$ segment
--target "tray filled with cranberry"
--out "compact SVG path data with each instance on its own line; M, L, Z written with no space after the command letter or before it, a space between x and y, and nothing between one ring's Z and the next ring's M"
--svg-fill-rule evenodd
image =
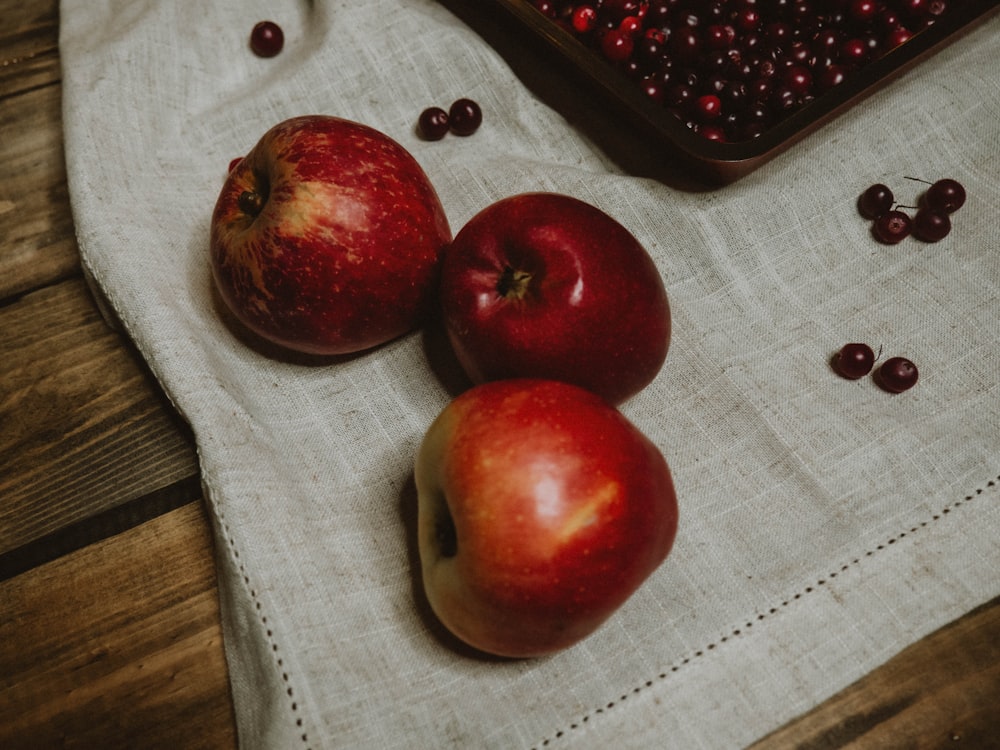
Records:
M668 157L695 171L703 182L726 183L738 179L890 81L998 9L1000 0L489 0L523 38L544 48L548 61L577 96L590 98L597 106L612 107L624 127L639 128Z

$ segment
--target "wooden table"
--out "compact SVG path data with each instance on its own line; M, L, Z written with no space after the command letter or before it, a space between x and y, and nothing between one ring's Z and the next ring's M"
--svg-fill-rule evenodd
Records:
M104 324L82 278L68 196L63 151L57 0L0 0L0 231L0 748L223 748L235 746L234 720L223 651L211 533L202 497L193 437L173 410L130 342ZM1000 599L995 599L899 654L885 665L759 744L757 748L914 747L998 747L1000 734Z

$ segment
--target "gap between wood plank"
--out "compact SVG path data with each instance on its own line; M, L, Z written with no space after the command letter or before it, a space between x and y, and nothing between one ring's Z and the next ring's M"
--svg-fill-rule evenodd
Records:
M8 579L99 541L114 536L190 503L202 500L200 475L193 475L152 492L58 530L0 555L0 582Z

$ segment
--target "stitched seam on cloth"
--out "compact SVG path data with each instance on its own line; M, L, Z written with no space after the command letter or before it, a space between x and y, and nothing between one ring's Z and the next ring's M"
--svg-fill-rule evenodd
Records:
M219 526L225 537L226 544L237 566L241 578L253 602L255 614L265 634L275 666L280 673L287 698L287 705L290 709L295 721L295 727L300 733L299 739L306 746L306 750L312 750L308 743L308 733L304 731L304 722L300 712L291 678L285 666L279 645L255 590L250 582L250 578L240 557L239 551L224 514L221 510L216 509Z
M741 636L754 627L755 622L759 622L779 613L782 609L825 586L830 580L858 565L865 559L870 558L905 538L946 517L953 511L1000 485L1000 474L980 487L932 515L929 520L922 521L868 550L817 581L746 622L745 625L734 627L729 634L724 635L664 670L655 676L636 686L616 699L583 715L564 729L560 729L532 746L532 750L539 750L567 737L574 731L584 728L592 719L617 707L633 696L663 681L694 660L710 653L720 645Z

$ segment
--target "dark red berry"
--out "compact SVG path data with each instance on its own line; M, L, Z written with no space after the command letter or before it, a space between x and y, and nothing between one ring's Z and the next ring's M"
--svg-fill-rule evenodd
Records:
M799 96L808 93L812 85L813 80L810 71L803 66L793 65L786 69L783 78L783 82L794 95Z
M664 88L661 82L652 77L646 77L640 83L641 89L649 98L657 102L662 102L664 99Z
M879 369L876 381L880 387L892 393L900 393L914 386L917 382L919 374L916 366L909 360L903 357L892 357L884 362Z
M572 28L579 34L586 34L596 28L598 17L596 9L590 5L581 5L574 9L571 20Z
M817 85L820 91L826 91L843 83L848 78L848 70L843 66L834 64L825 68L817 78Z
M705 94L697 99L695 103L695 111L699 118L703 120L712 120L718 118L721 114L721 101L719 97L713 94Z
M704 138L711 141L725 142L727 139L724 129L714 125L703 125L699 127L697 132Z
M633 36L626 31L621 29L612 29L603 35L601 42L601 50L605 57L610 61L616 63L623 63L631 57L634 47L634 43Z
M862 23L866 23L874 19L878 12L878 3L873 0L852 0L849 6L849 11L850 15L854 20Z
M834 359L834 365L837 372L843 377L849 379L858 379L868 374L872 369L875 359L875 355L871 347L863 343L848 343L843 346Z
M911 39L913 35L911 31L904 27L900 27L890 32L887 36L885 42L886 49L891 50L903 44Z
M890 188L883 184L877 183L866 189L859 198L858 207L861 214L868 219L875 219L889 212L894 202L894 197Z
M946 213L954 213L963 205L966 199L966 192L963 186L956 180L949 178L944 178L933 183L927 191L925 197L925 202L928 207Z
M261 21L253 27L250 38L250 48L258 56L267 58L275 56L280 53L283 47L284 39L283 31L276 23L269 21Z
M864 63L869 54L869 50L868 46L864 40L860 38L851 38L844 42L840 48L840 56L843 63L857 65Z
M430 107L422 111L418 119L418 133L423 140L436 141L441 139L448 133L450 125L448 113L438 107Z
M555 3L550 0L534 0L534 5L538 11L547 17L555 19L558 15Z
M468 136L475 132L482 123L482 110L476 102L467 98L463 98L454 102L449 109L448 116L451 131L455 134L461 136Z
M925 208L918 211L913 223L913 234L917 239L927 242L937 242L949 234L951 227L951 222L948 214L934 209Z
M892 210L878 217L873 224L873 233L877 240L885 244L897 244L908 236L912 229L912 220L908 215L898 210Z

